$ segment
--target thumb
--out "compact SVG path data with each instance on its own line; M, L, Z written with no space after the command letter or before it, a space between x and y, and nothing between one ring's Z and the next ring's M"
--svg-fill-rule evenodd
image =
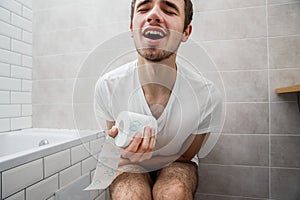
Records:
M113 138L115 138L118 133L118 128L115 126L114 126L108 131L108 135Z

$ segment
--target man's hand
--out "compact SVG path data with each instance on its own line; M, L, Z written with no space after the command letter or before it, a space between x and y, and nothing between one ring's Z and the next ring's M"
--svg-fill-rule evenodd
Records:
M149 127L145 127L143 137L141 137L142 134L138 132L132 140L128 146L122 149L122 158L127 159L133 163L142 162L142 161L150 159L152 157L155 145L155 129ZM117 128L113 128L108 131L109 136L115 138L118 133L118 129Z

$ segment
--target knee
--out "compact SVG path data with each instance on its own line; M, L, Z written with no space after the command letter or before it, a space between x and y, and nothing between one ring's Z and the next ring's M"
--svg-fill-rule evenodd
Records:
M115 179L109 188L110 196L111 200L130 200L151 199L151 191L149 183L148 184L146 175L142 174L123 173Z
M181 182L177 182L175 183L171 183L167 185L154 185L153 192L153 196L154 200L162 200L160 199L167 200L172 200L176 199L181 200L193 199L193 194L192 190L187 187L182 183Z

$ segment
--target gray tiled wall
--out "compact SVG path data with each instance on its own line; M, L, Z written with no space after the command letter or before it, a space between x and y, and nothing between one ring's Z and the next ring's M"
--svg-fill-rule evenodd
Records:
M300 136L300 115L297 107L295 94L285 95L276 95L274 90L279 87L300 84L300 0L224 0L204 1L194 0L195 10L192 39L201 43L216 64L224 81L226 96L226 116L222 136L212 152L201 161L199 186L196 197L203 200L278 199L296 200L300 198L300 160L299 156ZM33 7L34 11L33 30L34 35L33 104L33 127L74 128L72 97L73 85L82 63L89 52L102 42L129 29L129 0L98 1L90 0L65 1L54 0L44 1L34 0ZM86 102L76 108L79 110L88 110L92 112L89 102L90 97L88 93L78 101ZM86 116L82 115L80 119L90 126L96 125ZM110 50L103 54L104 59L110 57ZM114 8L119 11L113 13Z

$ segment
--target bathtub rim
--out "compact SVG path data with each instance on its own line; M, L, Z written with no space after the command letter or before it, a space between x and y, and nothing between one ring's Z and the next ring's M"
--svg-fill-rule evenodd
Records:
M89 130L89 133L88 133L84 136L71 139L67 141L57 143L52 145L41 147L41 149L35 148L34 147L35 151L30 152L29 150L24 153L20 152L5 156L1 157L0 162L0 173L2 172L36 160L43 158L52 154L54 154L79 145L84 144L92 140L99 139L105 137L105 132L103 131ZM47 130L54 131L78 131L74 129L44 129L32 128L35 130L39 130L43 131ZM29 131L33 129L31 129L24 129L24 131ZM14 156L19 155L18 158ZM4 133L8 133L10 132L6 132ZM4 158L9 158L7 159Z

